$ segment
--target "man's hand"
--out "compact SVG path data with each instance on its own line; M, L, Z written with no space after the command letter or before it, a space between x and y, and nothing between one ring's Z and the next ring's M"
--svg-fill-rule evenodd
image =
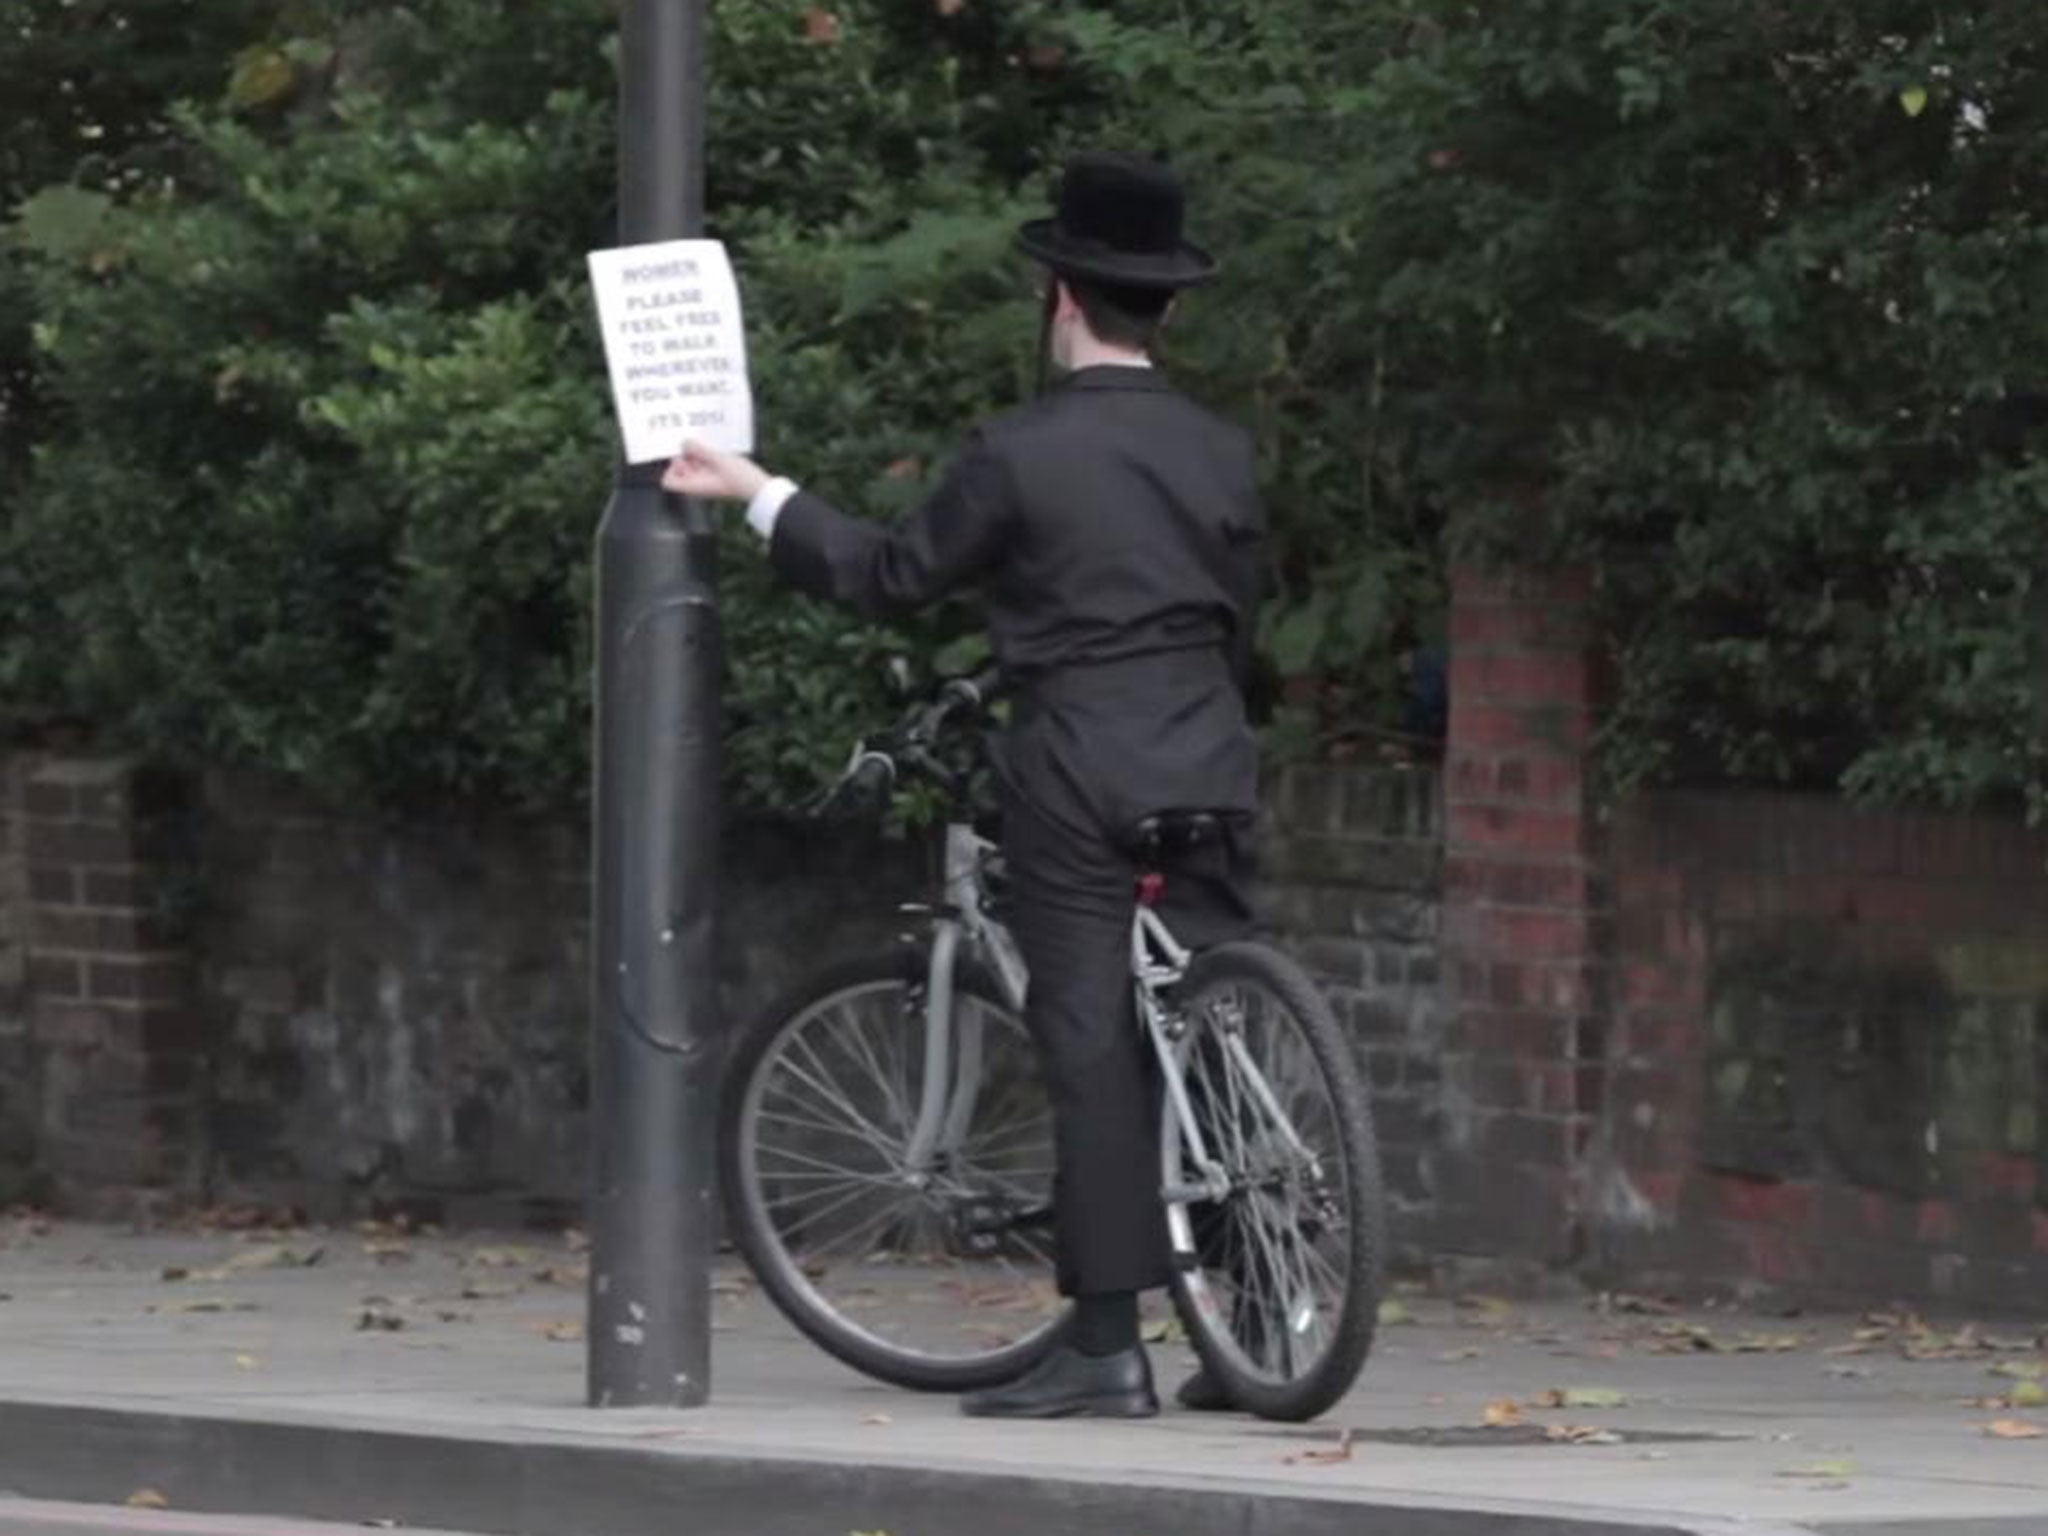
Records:
M745 456L722 452L692 440L669 464L662 477L662 488L670 493L699 498L750 501L770 477L761 467Z

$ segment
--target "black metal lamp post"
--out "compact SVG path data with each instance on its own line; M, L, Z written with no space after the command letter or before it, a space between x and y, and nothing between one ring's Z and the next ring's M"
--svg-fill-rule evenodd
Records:
M591 1406L697 1406L708 1398L715 1105L720 1057L714 965L718 880L721 643L713 530L705 510L662 493L659 465L622 466L597 537L597 654L593 852L593 976L591 1277L588 1307L588 1393ZM631 245L699 235L703 214L704 0L627 0L621 16L619 140L620 244Z

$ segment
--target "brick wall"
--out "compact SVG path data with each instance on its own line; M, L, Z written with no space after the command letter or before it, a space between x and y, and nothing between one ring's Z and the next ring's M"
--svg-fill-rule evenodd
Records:
M24 845L26 780L35 760L25 752L10 752L0 745L0 1209L36 1192L36 1095L32 1077L28 1025L28 870Z
M1295 768L1274 777L1262 845L1262 911L1274 936L1316 976L1357 1041L1370 1084L1389 1204L1389 1236L1397 1262L1421 1263L1430 1245L1441 1176L1440 1161L1444 1015L1439 952L1442 885L1442 808L1438 776L1432 768Z
M1600 645L1587 620L1589 588L1566 573L1454 574L1452 700L1445 783L1445 1085L1439 1247L1572 1265L1619 1285L1704 1284L1842 1298L1907 1297L1992 1306L2037 1306L2048 1265L2048 839L2013 816L1864 813L1829 797L1720 790L1654 793L1605 809L1587 798Z
M582 828L509 822L391 825L323 811L245 780L216 779L207 788L208 882L199 941L207 1010L218 1030L208 1134L215 1195L300 1202L321 1211L400 1206L447 1222L552 1221L572 1215L584 1194L588 1043L588 857ZM761 826L734 830L723 852L727 881L721 940L721 1005L734 1028L822 959L892 941L895 903L922 894L920 850L874 838L821 839Z
M506 823L393 825L322 809L254 780L216 776L182 797L122 764L50 760L17 775L22 795L18 901L0 901L0 936L21 935L14 1013L0 991L0 1053L14 1037L27 1060L12 1099L31 1115L40 1160L69 1204L107 1209L170 1197L294 1202L322 1214L402 1204L451 1222L560 1217L582 1197L587 1043L587 861L581 828ZM1266 915L1324 982L1357 1035L1375 1090L1400 1245L1418 1252L1434 1201L1440 1013L1437 985L1438 799L1434 774L1396 768L1283 773L1272 784L1265 840ZM895 901L925 895L923 848L752 826L728 837L722 983L727 1018L735 1025L825 958L893 942Z
M190 1198L201 1176L206 1020L197 1006L192 955L176 916L179 874L188 867L192 806L183 781L118 761L46 758L33 764L20 781L17 814L26 879L25 900L28 1078L34 1085L37 1164L63 1190L123 1209Z
M1591 1173L1603 1259L1618 1271L1670 1273L1846 1296L1892 1293L1994 1306L2035 1307L2048 1284L2048 1144L2040 1130L2048 1099L2048 839L2013 817L1869 813L1814 797L1717 792L1650 796L1617 818L1612 866L1617 910L1614 1104L1606 1146Z
M1594 700L1585 615L1587 584L1573 576L1492 575L1468 568L1454 572L1449 723L1445 775L1445 1175L1436 1240L1442 1249L1486 1253L1506 1251L1551 1263L1576 1259L1583 1243L1577 1172L1601 1114L1605 1063L1597 827L1588 803L1585 760Z

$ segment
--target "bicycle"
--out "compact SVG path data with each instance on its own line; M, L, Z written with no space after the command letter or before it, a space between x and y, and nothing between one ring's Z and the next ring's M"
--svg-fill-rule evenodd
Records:
M820 805L884 798L906 772L935 785L947 799L940 900L902 910L928 926L924 940L825 969L757 1018L740 1039L728 1069L720 1138L722 1178L734 1240L777 1307L809 1338L853 1368L906 1389L958 1392L1011 1380L1056 1344L1065 1312L1051 1285L1052 1125L1022 1016L1028 977L1014 940L1001 921L1002 854L976 827L975 765L946 760L950 727L986 724L989 678L953 681L877 742L862 742ZM1188 1341L1239 1407L1271 1420L1306 1421L1348 1390L1369 1353L1378 1312L1382 1195L1369 1106L1350 1046L1318 989L1290 958L1261 942L1231 942L1193 954L1176 940L1156 909L1175 852L1215 834L1215 817L1197 813L1154 818L1137 833L1141 872L1131 934L1137 1015L1161 1068L1161 1188L1172 1251L1171 1297Z

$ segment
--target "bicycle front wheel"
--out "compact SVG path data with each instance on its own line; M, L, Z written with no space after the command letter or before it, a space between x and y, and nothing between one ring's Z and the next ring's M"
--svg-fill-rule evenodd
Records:
M1270 1419L1301 1422L1325 1411L1348 1390L1369 1353L1377 1318L1382 1218L1381 1180L1367 1097L1349 1044L1315 984L1290 959L1261 944L1222 945L1197 957L1171 1000L1186 1028L1174 1046L1200 1145L1168 1106L1161 1145L1168 1220L1175 1260L1173 1287L1183 1322L1205 1367L1241 1408Z
M720 1142L723 1185L734 1238L773 1301L801 1331L844 1363L891 1384L920 1390L963 1391L1011 1380L1049 1351L1065 1312L1054 1283L1050 1207L1054 1155L1050 1113L1029 1036L989 975L964 963L956 976L946 1080L934 1085L942 1111L929 1152L916 1155L928 1067L922 955L906 954L834 967L754 1023L729 1065Z

